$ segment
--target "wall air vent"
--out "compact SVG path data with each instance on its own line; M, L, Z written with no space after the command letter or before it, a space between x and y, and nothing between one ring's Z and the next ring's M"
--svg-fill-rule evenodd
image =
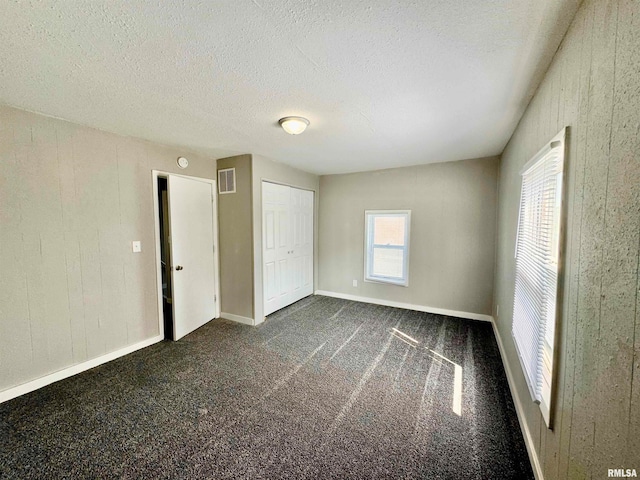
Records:
M218 177L219 193L222 194L235 193L236 191L235 172L235 168L226 169L218 170Z

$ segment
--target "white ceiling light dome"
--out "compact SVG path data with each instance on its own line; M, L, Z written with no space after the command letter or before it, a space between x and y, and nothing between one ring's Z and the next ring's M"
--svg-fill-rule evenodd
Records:
M303 133L307 127L310 123L308 119L298 116L287 116L279 120L279 123L284 130L286 132L292 135L297 135Z

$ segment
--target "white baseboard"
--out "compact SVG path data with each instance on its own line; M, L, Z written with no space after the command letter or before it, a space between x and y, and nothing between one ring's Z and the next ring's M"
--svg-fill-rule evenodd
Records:
M516 390L512 372L509 363L507 362L503 343L499 335L494 319L492 323L494 335L496 339L507 378L511 394L515 407L520 426L524 437L525 443L536 480L544 480L543 472L541 466L540 461L537 455L531 433L524 417L522 402Z
M340 293L321 290L317 290L313 293L320 295L368 303L411 310L437 314L475 320L491 322L493 318L489 315L451 310L439 308L393 301L377 299L372 298Z
M247 317L237 315L223 312L221 312L220 317L228 320L247 325L254 326L254 319Z
M4 402L36 390L50 384L77 374L95 367L138 350L159 342L163 340L163 336L159 335L101 356L47 375L20 385L4 390L0 392L0 403Z

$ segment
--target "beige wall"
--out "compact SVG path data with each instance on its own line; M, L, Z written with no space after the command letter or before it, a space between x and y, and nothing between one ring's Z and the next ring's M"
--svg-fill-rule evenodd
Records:
M532 437L535 451L547 480L558 479L606 478L608 468L640 468L640 305L638 267L640 232L640 1L587 1L581 6L545 78L503 154L500 175L499 226L495 307L499 306L498 329L515 382L515 398L523 404L525 424ZM514 248L520 189L520 168L565 125L570 127L567 166L567 230L563 306L559 335L558 388L554 411L556 417L553 431L546 428L538 407L532 403L514 347L511 334L514 282Z
M191 153L111 134L0 105L0 391L153 337L160 333L156 277L152 169L215 179L215 162ZM186 155L191 162L187 170L180 170L175 162L179 155ZM131 240L142 240L142 253L132 254Z
M498 158L488 158L350 174L322 176L320 182L319 251L320 258L319 289L332 292L476 314L491 314L493 288ZM364 282L364 210L407 209L412 210L410 246L409 287ZM358 287L351 286L353 279L358 281Z
M222 316L238 316L248 319L253 319L253 262L252 229L253 225L252 208L252 155L246 154L217 160L217 169L235 168L236 178L236 193L219 195L218 199L221 303Z
M318 215L319 179L317 175L311 174L257 155L253 155L252 171L253 183L253 226L254 270L254 317L256 325L264 321L262 257L262 180L269 181L314 191L314 246L314 284L317 289L318 281Z

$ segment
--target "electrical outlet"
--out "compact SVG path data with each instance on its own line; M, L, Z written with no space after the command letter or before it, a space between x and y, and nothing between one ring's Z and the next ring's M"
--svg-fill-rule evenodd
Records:
M355 287L357 287L358 286L358 282L355 278L352 282L352 286Z

